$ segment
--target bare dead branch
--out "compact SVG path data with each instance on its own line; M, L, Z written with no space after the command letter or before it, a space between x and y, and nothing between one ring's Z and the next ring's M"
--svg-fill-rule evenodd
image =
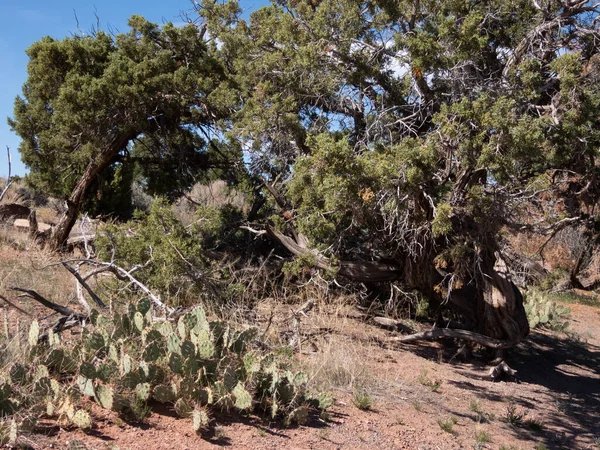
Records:
M76 318L80 320L86 320L88 315L74 311L68 308L54 303L48 300L35 291L33 290L25 289L17 287L11 287L10 290L18 292L22 292L24 296L28 297L36 301L46 307L64 316Z
M429 331L417 333L410 335L390 338L389 341L394 342L411 342L421 340L434 340L440 338L457 338L475 342L485 347L493 349L504 349L513 348L518 342L507 341L496 339L477 333L465 330L444 328L437 328Z
M401 274L401 267L394 265L375 262L364 262L342 261L337 264L333 264L330 259L326 257L316 250L305 247L305 242L299 243L272 228L273 227L267 226L267 233L278 241L295 256L310 255L315 258L315 266L321 269L331 271L337 271L337 274L351 280L363 282L370 282L391 281L397 279Z
M99 307L103 308L103 309L107 307L100 297L95 293L79 273L72 267L68 263L62 262L63 266L73 275L81 286L87 291L90 296Z
M32 315L22 309L21 308L10 301L5 297L2 295L0 295L0 299L1 299L16 310L26 315L31 317Z
M11 177L11 162L12 164L11 157L10 149L7 145L6 150L7 148L8 166L8 175L5 187L4 188L0 194L0 200L1 202L3 198L10 187L13 181Z

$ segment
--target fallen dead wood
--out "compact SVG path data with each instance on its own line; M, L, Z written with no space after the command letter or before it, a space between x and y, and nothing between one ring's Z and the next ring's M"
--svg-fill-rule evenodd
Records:
M85 320L88 316L85 314L74 311L69 308L59 305L50 301L46 299L38 293L36 291L17 287L11 287L10 289L11 291L22 292L22 296L28 297L36 301L46 307L64 316L77 318L81 320Z
M99 307L103 308L103 309L107 307L105 303L101 299L91 288L79 273L75 269L65 262L62 262L63 266L72 274L83 288L87 291L90 296Z
M401 275L401 268L395 265L376 262L365 262L343 261L333 264L330 259L323 255L315 249L308 248L306 238L300 234L297 241L289 237L267 225L266 230L269 235L280 242L283 246L295 256L310 255L315 258L315 266L324 270L336 272L340 276L359 282L377 282L392 281L398 279Z
M511 368L510 368L506 362L502 360L499 364L491 368L488 374L491 378L491 379L495 381L504 376L514 377L517 371Z
M27 312L7 299L7 298L2 295L0 295L0 299L16 310L22 313L23 314L31 317L31 314Z
M58 313L62 316L55 324L47 329L52 329L52 333L59 333L67 329L77 326L85 324L88 318L88 315L57 304L48 300L34 290L26 289L17 287L13 287L9 290L17 292L21 292L20 297L27 297ZM38 342L43 342L49 339L49 331L45 332L38 337ZM1 298L14 308L26 314L27 313L3 297Z
M515 342L496 339L477 333L466 330L443 328L437 328L432 330L413 334L407 336L391 337L388 341L395 342L412 342L420 340L433 340L441 338L457 338L475 342L487 348L499 350L512 348L516 345Z

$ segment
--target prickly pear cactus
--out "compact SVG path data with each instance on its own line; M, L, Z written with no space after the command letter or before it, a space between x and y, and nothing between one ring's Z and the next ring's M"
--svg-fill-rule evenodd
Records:
M235 400L235 407L240 410L250 410L253 404L251 395L245 388L241 382L236 385L237 386L233 389L232 394Z
M34 363L13 363L4 375L0 374L0 416L12 415L27 404L19 395L22 390L38 402L37 412L86 430L92 426L92 417L81 405L81 397L88 397L104 408L128 415L148 406L150 400L171 404L178 415L191 421L195 432L205 430L211 425L210 411L217 408L223 411L250 411L257 405L290 423L303 423L308 412L304 391L307 377L289 370L290 365L282 357L263 353L255 343L257 332L254 328L236 332L223 322L209 322L203 309L199 307L180 317L176 325L167 321L153 323L152 304L145 298L122 313L116 312L112 317L94 312L79 341L69 347L57 339L39 343L39 324L33 322L29 328L30 347L27 355ZM65 385L62 380L75 380Z
M71 420L73 424L80 428L85 430L91 428L92 424L92 420L90 414L86 411L81 409L76 411Z
M208 429L210 425L210 418L207 412L204 408L199 409L194 409L192 414L193 422L193 428L196 433L199 433L203 431Z

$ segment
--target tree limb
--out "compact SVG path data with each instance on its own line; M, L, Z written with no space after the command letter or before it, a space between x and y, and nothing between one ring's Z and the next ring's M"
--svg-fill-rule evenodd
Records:
M7 148L8 162L8 175L5 187L4 188L0 194L0 200L1 202L3 198L10 187L13 181L11 178L11 158L10 149L7 145L6 150Z
M1 299L9 305L18 311L26 315L31 317L32 315L27 312L16 305L10 301L5 297L1 295L0 294L0 299Z
M493 349L506 349L515 347L519 342L499 340L477 333L465 330L444 328L435 328L435 329L406 336L394 337L388 339L393 342L411 342L419 340L433 340L444 337L445 338L457 338L475 342L485 347Z
M13 291L22 292L26 296L36 301L46 307L64 316L71 316L78 319L83 320L87 319L87 315L85 314L74 311L68 308L54 303L46 299L34 290L30 290L17 287L12 287L9 289Z
M333 264L330 259L326 257L316 250L307 248L305 244L306 239L299 243L281 233L267 225L266 229L268 234L277 240L295 256L310 255L315 258L315 266L321 269L335 272L339 275L354 281L365 282L376 282L391 281L399 278L401 274L401 270L400 266L376 262L364 262L342 261L337 264Z
M82 287L87 291L90 296L99 307L103 308L103 309L107 307L100 297L95 293L79 273L73 268L69 265L64 262L62 264L77 280Z

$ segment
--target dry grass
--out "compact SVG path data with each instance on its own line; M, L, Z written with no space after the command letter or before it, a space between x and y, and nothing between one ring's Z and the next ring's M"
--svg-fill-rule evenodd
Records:
M10 291L10 287L18 287L35 290L43 296L57 303L65 305L73 302L74 278L60 265L55 265L60 261L58 256L30 245L26 251L14 249L5 245L0 245L0 293L20 306L23 310L37 316L41 310L44 316L48 314L48 310L40 306L32 300L18 298L15 292ZM22 320L26 318L21 315Z
M192 223L197 219L195 213L199 205L210 207L221 207L225 205L229 205L243 210L246 206L246 196L239 191L228 186L225 181L217 180L208 185L197 183L186 195L182 197L173 204L173 210L178 218L186 226Z
M320 390L339 389L350 390L356 385L364 386L369 380L368 366L365 362L364 348L357 344L341 337L331 335L330 339L325 340L323 345L303 363L304 368L310 376L310 385L318 391Z

